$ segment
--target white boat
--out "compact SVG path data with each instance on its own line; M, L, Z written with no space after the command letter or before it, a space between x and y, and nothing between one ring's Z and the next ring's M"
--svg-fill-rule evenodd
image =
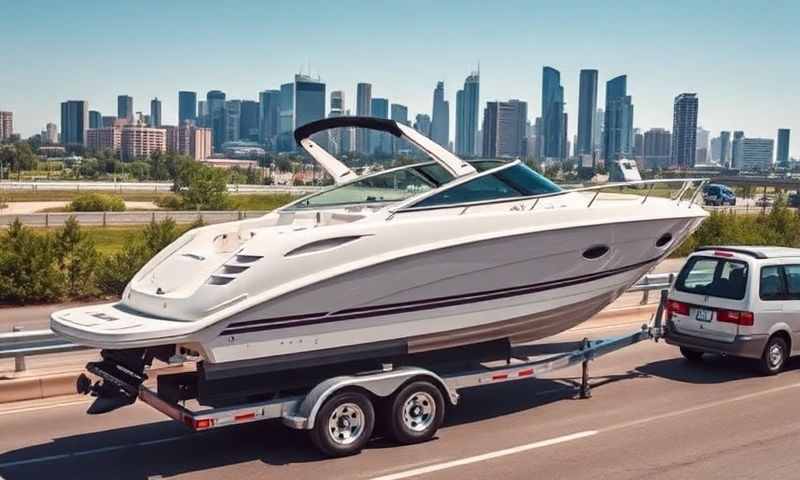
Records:
M164 360L177 354L197 357L203 377L220 378L370 358L384 359L492 342L512 344L549 337L584 321L609 304L685 239L708 214L693 201L703 182L686 179L676 199L656 198L637 190L637 194L601 193L614 185L563 190L519 161L464 161L409 127L389 120L358 117L337 117L308 124L295 132L296 141L334 178L335 186L303 198L261 218L203 227L188 232L153 258L135 275L118 302L68 309L52 313L51 329L75 342L104 349L107 364L123 363L129 371L140 372L154 357ZM338 127L370 128L403 138L429 155L430 161L397 167L359 177L312 140L313 135ZM653 186L659 181L639 182Z

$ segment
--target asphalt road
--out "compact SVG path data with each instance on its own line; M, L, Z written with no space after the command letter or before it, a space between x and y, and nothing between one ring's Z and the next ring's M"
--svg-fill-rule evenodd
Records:
M194 435L142 403L103 416L85 416L87 401L76 396L0 406L0 474L4 479L81 478L291 479L350 478L393 480L409 478L440 479L490 478L517 479L665 479L798 478L800 458L793 454L800 434L800 420L793 407L800 392L800 377L795 369L774 377L758 377L747 362L714 357L694 366L681 359L675 349L662 343L644 342L594 361L591 370L595 383L592 400L575 400L575 384L579 369L556 372L549 378L494 385L464 391L460 405L448 411L446 423L434 440L415 446L396 446L377 438L358 456L333 460L322 458L312 449L303 432L287 430L278 422L245 424ZM630 315L591 321L550 341L566 341L588 336L595 338L634 330L639 319Z

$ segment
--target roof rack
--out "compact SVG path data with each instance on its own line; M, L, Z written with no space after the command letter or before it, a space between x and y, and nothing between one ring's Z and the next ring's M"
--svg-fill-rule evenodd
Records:
M751 256L758 259L765 259L769 257L761 252L740 247L714 246L703 246L695 249L696 252L703 251L708 251L713 250L733 252Z

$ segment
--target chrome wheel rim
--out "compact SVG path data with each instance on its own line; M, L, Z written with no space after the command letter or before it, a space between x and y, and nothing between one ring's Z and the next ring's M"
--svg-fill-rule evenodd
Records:
M783 348L777 344L773 344L770 348L768 354L770 364L773 368L777 367L781 365L783 361Z
M329 418L329 432L332 440L339 445L348 445L358 440L364 431L365 419L365 415L361 407L354 403L343 403L334 409Z
M419 391L412 394L405 402L403 406L403 421L405 426L410 430L417 432L421 432L426 430L433 424L436 413L436 406L435 401L431 395L426 392Z

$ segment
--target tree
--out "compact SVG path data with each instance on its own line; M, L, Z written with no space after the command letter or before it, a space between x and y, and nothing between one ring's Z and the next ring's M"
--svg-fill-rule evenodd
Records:
M184 208L189 209L223 210L228 206L229 195L227 189L227 176L225 171L197 163L191 160L186 160L179 163L172 190L179 194Z
M94 242L86 233L81 231L79 223L74 216L69 216L63 227L56 230L54 248L60 269L64 276L66 284L66 292L69 297L85 297L95 293L94 273L98 262L98 256Z

